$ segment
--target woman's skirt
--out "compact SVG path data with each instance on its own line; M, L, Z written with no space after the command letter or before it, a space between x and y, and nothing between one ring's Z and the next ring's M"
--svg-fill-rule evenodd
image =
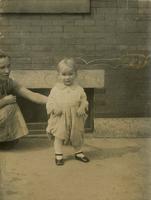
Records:
M4 106L4 107L0 109L0 142L9 141L11 141L19 138L24 136L28 134L28 130L24 119L19 107L17 104L9 104L11 105Z

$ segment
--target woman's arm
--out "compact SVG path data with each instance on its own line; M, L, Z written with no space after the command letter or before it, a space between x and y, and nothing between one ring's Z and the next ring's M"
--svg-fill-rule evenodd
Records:
M33 102L41 104L46 104L47 102L48 97L38 93L34 92L33 92L30 90L22 86L19 86L18 88L17 86L16 93L25 98Z

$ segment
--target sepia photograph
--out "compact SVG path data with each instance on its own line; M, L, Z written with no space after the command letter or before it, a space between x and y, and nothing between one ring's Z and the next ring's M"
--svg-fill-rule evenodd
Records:
M13 0L0 0L0 200L128 200L151 200L151 0Z

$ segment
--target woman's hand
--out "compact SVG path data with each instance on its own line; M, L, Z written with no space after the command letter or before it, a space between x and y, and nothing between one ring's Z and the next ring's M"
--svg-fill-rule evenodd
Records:
M16 103L16 96L10 95L8 95L3 98L3 99L5 103L5 105L7 105L11 104Z

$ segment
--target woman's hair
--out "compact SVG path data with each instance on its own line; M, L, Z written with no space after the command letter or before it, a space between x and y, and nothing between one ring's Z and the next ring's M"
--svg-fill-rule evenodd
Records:
M78 70L74 59L72 57L70 58L65 58L60 61L57 66L57 70L59 73L61 69L65 66L69 67L70 68L76 72L78 71L76 70Z
M6 58L10 59L10 56L5 53L5 52L0 49L0 58Z

